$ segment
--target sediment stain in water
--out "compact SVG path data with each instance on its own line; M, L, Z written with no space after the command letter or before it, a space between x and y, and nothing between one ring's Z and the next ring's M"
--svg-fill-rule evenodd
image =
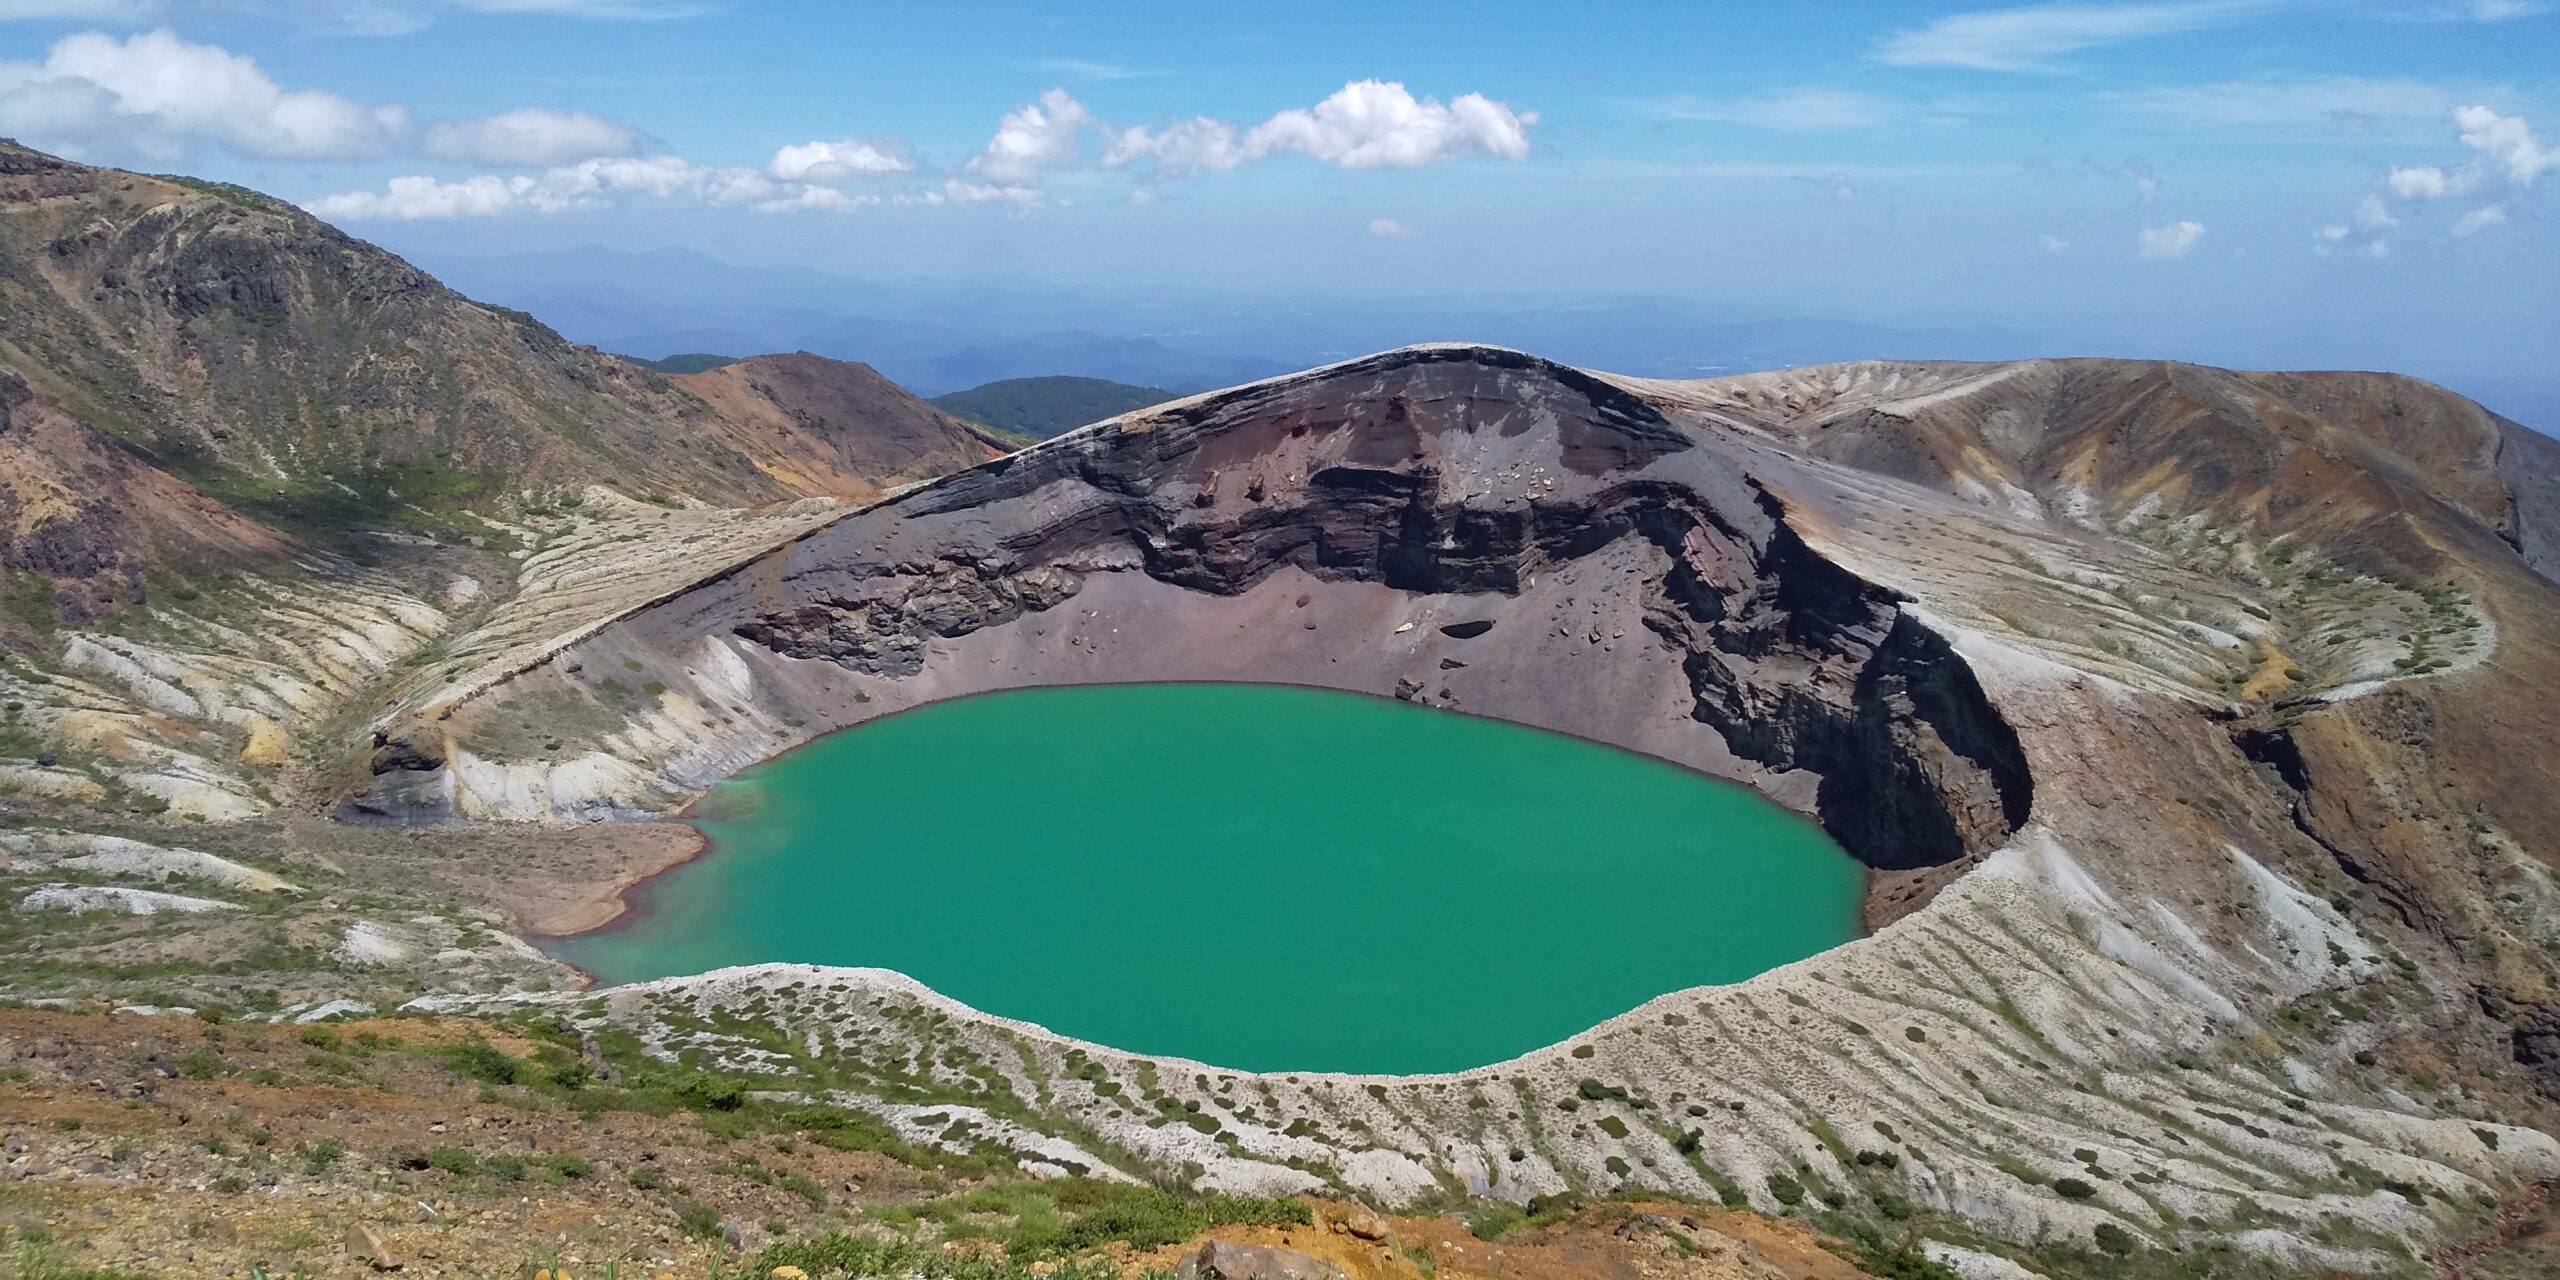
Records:
M1855 937L1862 870L1817 828L1746 789L1642 756L1509 724L1347 694L1277 685L1161 684L1030 689L934 704L825 737L714 788L700 811L713 850L636 891L633 914L609 929L555 942L556 954L613 983L768 961L892 967L977 1008L1132 1052L1188 1057L1235 1069L1409 1073L1478 1067L1554 1042L1672 989L1745 978Z

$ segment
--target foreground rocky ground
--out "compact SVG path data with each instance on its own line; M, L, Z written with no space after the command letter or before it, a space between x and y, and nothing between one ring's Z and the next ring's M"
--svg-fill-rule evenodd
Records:
M1002 1161L951 1157L909 1146L857 1112L741 1095L731 1084L679 1071L645 1079L646 1067L608 1046L589 1057L559 1037L466 1019L408 1017L284 1025L175 1016L0 1010L0 1274L14 1278L319 1276L525 1277L544 1267L573 1276L761 1276L776 1259L822 1255L831 1237L920 1249L995 1274L1081 1260L1138 1272L1170 1269L1203 1237L1296 1250L1358 1280L1425 1280L1434 1276L1848 1280L1868 1251L1793 1221L1672 1202L1557 1203L1537 1215L1380 1217L1343 1201L1202 1201L1120 1184L1027 1181Z

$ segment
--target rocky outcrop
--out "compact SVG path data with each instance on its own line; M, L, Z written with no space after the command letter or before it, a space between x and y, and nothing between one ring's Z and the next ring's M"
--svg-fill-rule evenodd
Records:
M1180 1257L1173 1271L1182 1280L1346 1280L1342 1268L1305 1252L1277 1246L1252 1245L1212 1239Z

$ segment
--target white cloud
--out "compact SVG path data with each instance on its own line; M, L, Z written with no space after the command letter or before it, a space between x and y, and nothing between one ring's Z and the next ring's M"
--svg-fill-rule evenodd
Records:
M1897 33L1880 43L1876 57L1891 65L1952 67L2015 72L2056 70L2058 58L2086 49L2138 39L2230 25L2268 7L2262 0L2200 0L2188 3L2062 3L1949 15L1916 30Z
M1045 192L1039 187L1026 184L981 184L958 178L946 180L942 191L929 203L941 203L944 198L955 204L1006 204L1025 209L1041 207L1046 201Z
M2395 196L2403 199L2422 200L2442 198L2456 193L2457 178L2445 169L2433 166L2403 166L2390 169L2385 183Z
M820 185L780 181L751 168L700 166L675 155L631 158L598 158L549 169L538 175L481 175L449 182L418 175L393 178L382 191L337 193L308 202L305 207L323 217L348 221L444 219L518 213L550 215L610 207L625 197L691 200L714 206L749 206L763 212L847 211L879 203L877 197L852 195Z
M2505 224L2508 219L2506 210L2502 204L2491 204L2465 213L2452 224L2451 233L2457 237L2467 237L2491 227Z
M323 218L351 220L417 220L488 216L517 208L531 179L510 180L484 174L458 182L442 182L426 176L393 177L383 192L351 192L328 196L308 203L309 211Z
M2453 119L2461 131L2460 140L2504 168L2507 179L2519 185L2530 185L2544 172L2560 168L2560 151L2543 147L2522 116L2503 116L2487 106L2472 104L2456 108Z
M1870 95L1840 90L1807 89L1784 92L1757 98L1708 101L1682 96L1655 105L1653 114L1669 120L1735 123L1782 131L1809 131L1860 128L1875 125L1888 113L1886 105Z
M916 161L901 147L892 143L851 139L838 141L815 141L779 148L766 169L773 177L786 181L835 182L857 177L872 178L901 175L915 171Z
M1082 157L1082 136L1093 121L1092 112L1062 89L1054 88L1043 93L1038 100L1005 115L983 152L969 162L969 169L1001 185L1026 183L1049 171L1071 167Z
M2063 237L2049 232L2040 235L2039 242L2045 251L2050 254L2060 254L2066 251L2070 242Z
M1277 155L1300 154L1345 168L1410 168L1465 154L1524 158L1537 116L1471 93L1448 101L1416 98L1399 83L1356 80L1311 108L1281 112L1249 129L1204 116L1157 127L1110 128L1064 89L1052 89L1004 116L984 149L964 163L935 175L939 185L893 188L883 196L855 196L833 185L851 180L925 176L917 160L899 143L858 139L798 143L779 148L763 169L704 167L674 156L588 155L571 164L558 162L589 145L636 146L639 136L600 118L528 111L427 130L433 154L550 166L539 174L485 175L455 182L404 176L381 189L324 196L309 205L318 213L341 218L439 218L561 212L610 204L623 197L680 198L767 211L850 210L875 204L996 205L1029 211L1051 202L1043 182L1054 174L1091 166L1139 169L1141 181L1219 172ZM586 139L575 145L555 141L564 135Z
M1205 117L1197 117L1155 129L1139 126L1112 131L1101 159L1103 167L1118 168L1149 158L1158 176L1175 177L1233 169L1248 159L1234 124Z
M251 157L297 160L364 160L411 152L487 165L554 165L601 156L629 156L642 145L638 131L587 112L524 108L481 119L432 122L420 129L404 106L367 104L334 93L283 89L251 59L214 46L189 43L164 28L120 39L98 32L78 33L56 42L42 63L0 63L0 129L33 145L85 157L179 162L200 146L213 146Z
M1529 151L1528 129L1536 123L1536 112L1519 112L1474 92L1458 96L1445 106L1434 99L1416 99L1401 83L1367 80L1351 82L1311 109L1282 111L1247 133L1244 146L1254 157L1291 151L1346 168L1413 168L1455 156L1481 154L1510 159L1524 159Z
M1401 222L1391 218L1378 218L1368 222L1368 231L1373 236L1381 238L1399 238L1410 234L1409 228Z
M558 165L581 159L628 156L641 149L642 137L634 129L586 112L539 109L521 109L475 120L429 124L422 139L422 151L431 156L480 164L509 166Z
M1538 113L1520 111L1472 92L1443 103L1431 98L1416 99L1401 82L1353 81L1312 108L1282 111L1248 129L1214 118L1196 117L1160 127L1140 126L1109 130L1100 163L1108 169L1148 163L1156 177L1177 177L1226 171L1280 154L1299 154L1346 169L1415 168L1448 159L1475 155L1525 159Z
M249 59L212 46L189 44L163 28L119 40L99 32L76 33L54 44L43 63L0 63L0 132L11 132L33 145L82 153L101 147L157 156L182 155L190 143L209 142L252 156L294 159L367 159L387 154L403 146L412 126L405 107L368 105L328 92L283 90Z
M2152 260L2171 260L2183 257L2190 252L2205 234L2205 225L2193 220L2183 220L2167 226L2141 229L2136 237L2140 257Z
M756 202L758 212L777 213L801 211L847 212L880 204L882 198L873 194L851 194L832 187L812 185Z
M2364 197L2351 216L2352 227L2368 237L2351 250L2379 257L2389 252L2382 231L2401 225L2402 213L2391 201L2412 205L2467 196L2487 189L2494 196L2502 189L2521 197L2545 173L2560 169L2560 150L2545 148L2524 117L2504 115L2483 104L2463 104L2449 113L2460 142L2480 157L2456 168L2437 165L2395 166L2387 171L2377 191ZM2458 216L2448 228L2453 237L2467 237L2508 220L2505 201L2495 200ZM2345 229L2332 223L2316 232L2315 250L2323 252L2348 240Z

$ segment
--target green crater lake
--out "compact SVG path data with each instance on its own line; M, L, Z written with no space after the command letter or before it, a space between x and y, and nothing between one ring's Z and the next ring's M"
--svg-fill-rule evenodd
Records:
M771 961L894 968L979 1009L1136 1053L1186 1057L1233 1069L1413 1073L1480 1067L1555 1042L1670 990L1742 979L1854 938L1863 870L1816 827L1745 789L1647 757L1511 724L1350 694L1264 684L1145 684L1025 689L928 705L822 738L716 786L699 809L712 851L642 886L622 922L552 944L555 953L609 984Z

